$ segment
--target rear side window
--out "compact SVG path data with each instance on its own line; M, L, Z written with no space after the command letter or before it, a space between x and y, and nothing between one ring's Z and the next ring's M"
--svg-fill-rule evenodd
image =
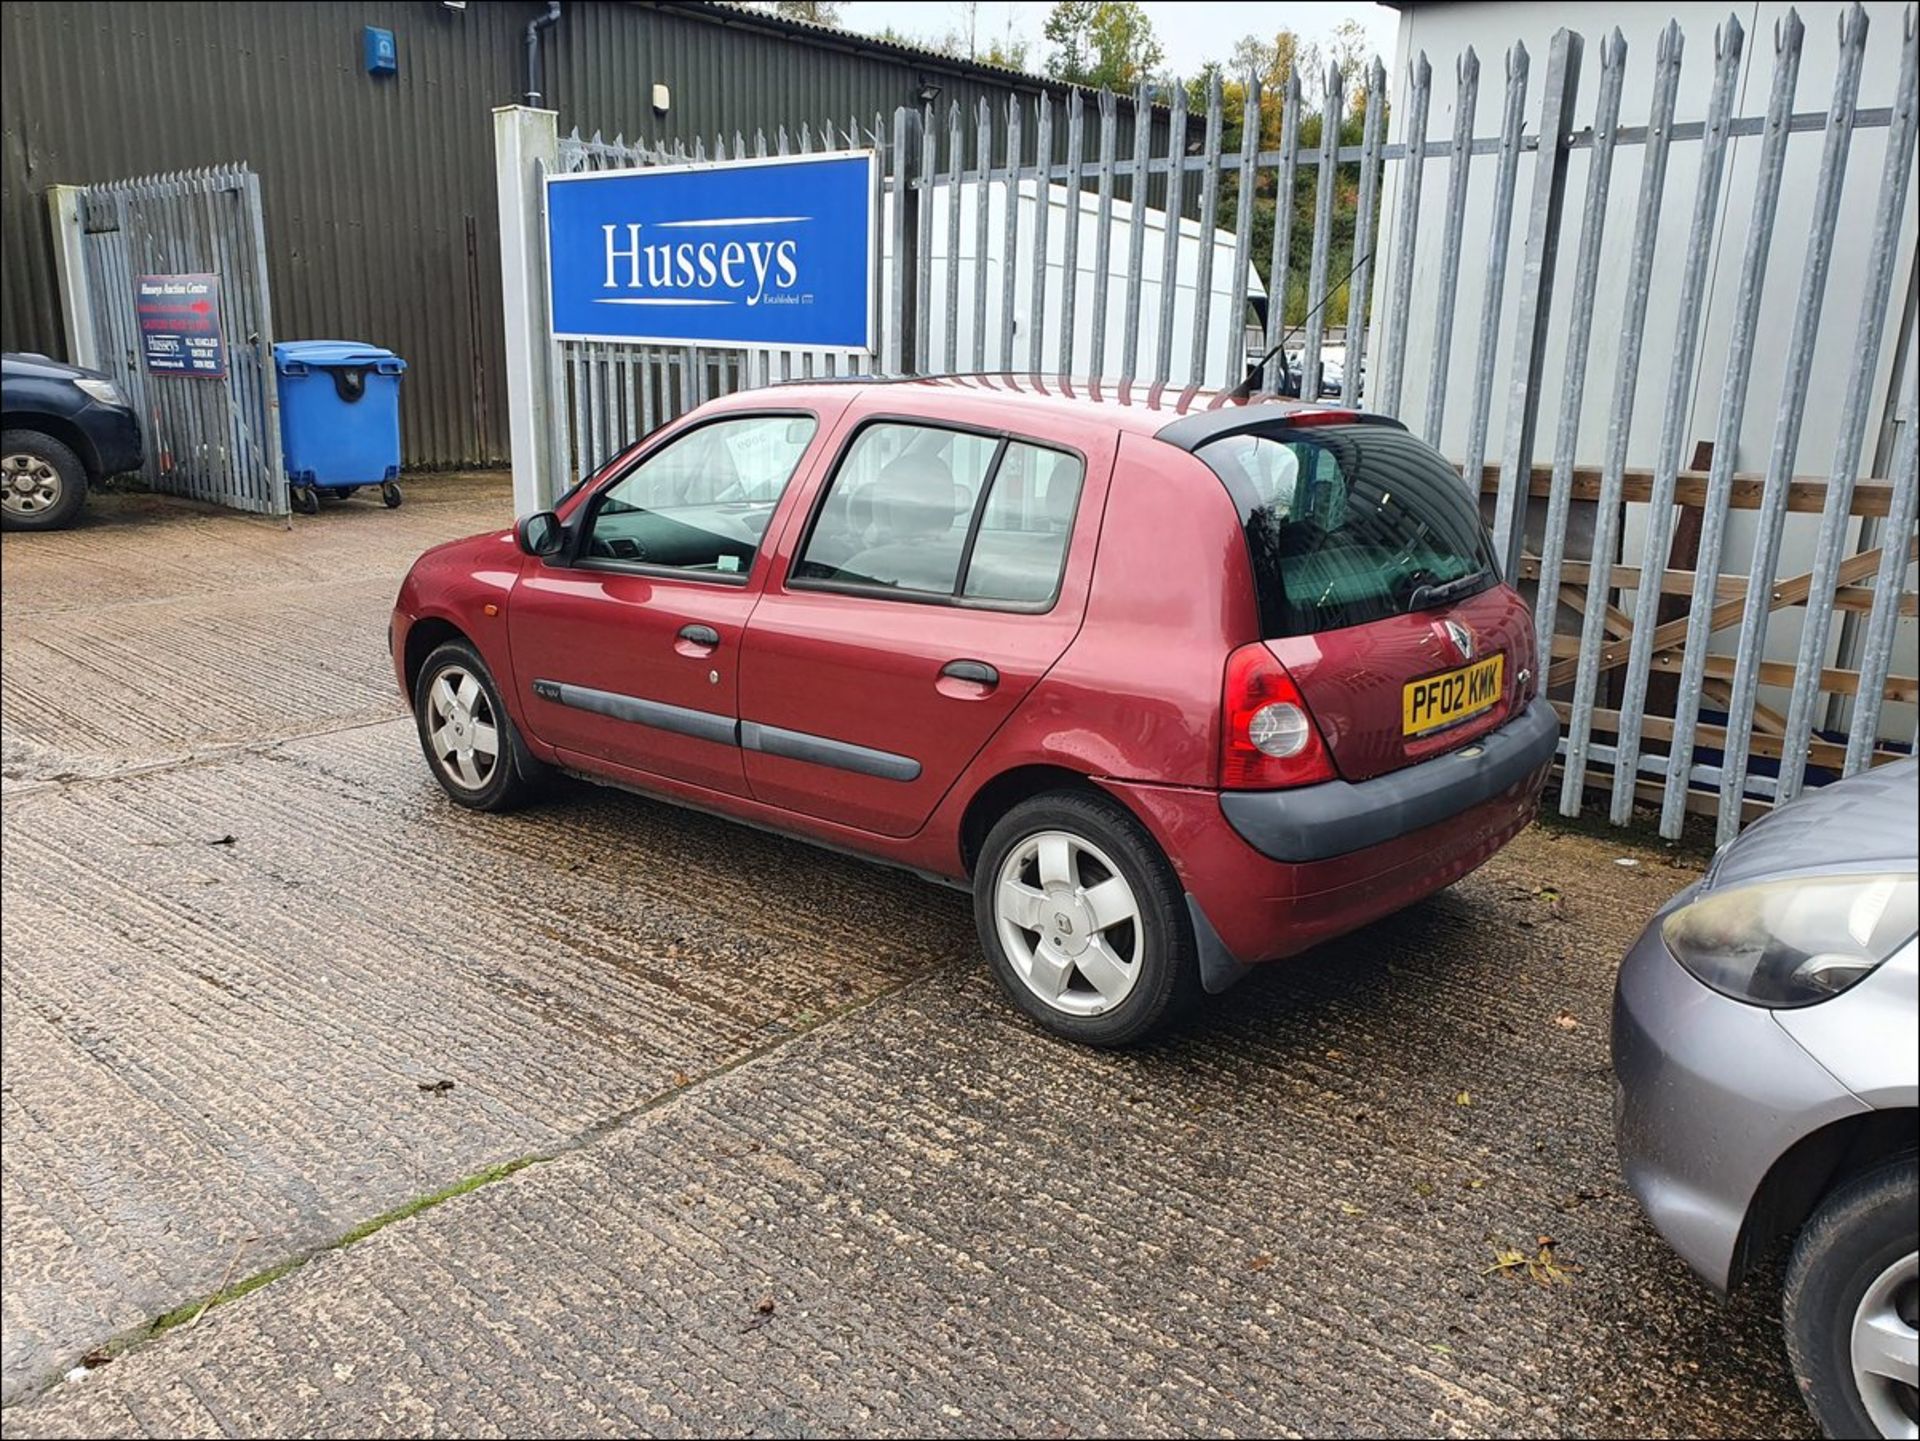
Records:
M1480 514L1458 473L1431 448L1399 428L1377 423L1243 431L1208 443L1195 453L1222 479L1240 510L1252 564L1264 634L1269 638L1318 633L1451 603L1495 584L1496 576Z
M962 593L970 598L1016 602L1041 602L1050 599L1057 587L1085 471L1078 457L1020 442L1010 442L993 481L975 539Z
M1085 469L1078 457L1019 440L908 423L883 422L861 429L832 479L792 576L799 581L892 592L916 598L950 598L986 604L1037 606L1050 603L1056 591Z

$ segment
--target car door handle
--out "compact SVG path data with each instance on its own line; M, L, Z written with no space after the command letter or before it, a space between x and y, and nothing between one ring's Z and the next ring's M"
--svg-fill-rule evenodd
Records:
M720 645L721 637L716 628L703 624L693 623L682 626L678 632L678 639L697 645L711 648Z
M940 676L990 686L997 685L1000 675L996 668L984 662L963 659L950 661L941 668Z

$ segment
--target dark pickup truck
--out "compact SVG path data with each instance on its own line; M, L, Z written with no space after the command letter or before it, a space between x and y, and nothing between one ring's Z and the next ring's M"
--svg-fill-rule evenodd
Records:
M137 416L113 382L103 374L58 362L37 354L0 354L0 525L9 530L50 530L73 524L83 506L88 486L115 474L138 469L142 463L142 436Z

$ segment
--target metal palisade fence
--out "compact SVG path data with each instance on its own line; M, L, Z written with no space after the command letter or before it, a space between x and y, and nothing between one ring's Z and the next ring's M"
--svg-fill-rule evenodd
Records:
M154 489L280 517L288 514L272 348L274 340L259 178L243 164L96 184L80 192L78 214L86 312L91 320L91 354L128 397L143 422L144 479ZM135 292L142 276L215 275L222 368L217 376L153 373L146 363Z
M1498 95L1467 47L1445 95L1424 52L1392 78L1378 60L1356 73L1207 79L1189 116L1186 89L1025 97L1003 112L925 109L665 152L574 134L556 143L560 172L869 146L883 153L881 336L877 354L715 351L547 341L565 471L579 474L713 393L792 378L847 373L1017 372L1068 375L1144 389L1151 403L1187 407L1280 344L1262 377L1393 415L1441 449L1482 496L1504 572L1535 597L1549 695L1564 720L1559 808L1576 816L1597 792L1616 824L1649 805L1672 837L1690 811L1715 814L1720 835L1804 788L1914 749L1915 660L1915 307L1920 301L1912 211L1919 43L1913 7L1879 6L1879 36L1858 4L1847 7L1809 65L1832 80L1824 109L1803 108L1799 74L1817 45L1793 10L1776 25L1769 68L1733 14L1707 37L1668 24L1635 52L1615 29L1590 52L1579 34L1555 33L1538 74L1524 43L1508 48ZM1171 124L1134 125L1165 93ZM1738 98L1765 83L1765 110L1743 115ZM1831 458L1823 472L1799 468L1814 447Z

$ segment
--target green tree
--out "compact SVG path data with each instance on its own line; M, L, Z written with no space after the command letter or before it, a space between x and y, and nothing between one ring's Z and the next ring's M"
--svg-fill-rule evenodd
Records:
M1187 85L1189 113L1204 115L1212 76L1220 76L1223 112L1222 149L1230 155L1241 149L1247 76L1260 81L1260 151L1271 152L1279 146L1284 121L1285 79L1288 65L1298 65L1303 94L1298 125L1301 154L1311 154L1318 150L1324 122L1321 95L1326 64L1314 46L1302 43L1292 31L1280 30L1270 42L1251 35L1236 43L1227 66L1211 62ZM1343 278L1355 260L1360 165L1354 160L1336 168L1330 232L1328 280L1332 292L1323 314L1332 325L1344 322L1349 295ZM1287 239L1287 284L1281 314L1287 327L1302 321L1312 301L1307 294L1317 200L1317 171L1302 165L1295 174L1292 229ZM1336 35L1331 51L1351 100L1340 122L1340 145L1358 147L1363 139L1366 120L1365 71L1371 60L1357 26L1354 35ZM1263 283L1271 283L1270 263L1277 208L1277 172L1264 166L1256 174L1249 249ZM1240 176L1237 169L1223 173L1214 224L1229 231L1237 224Z
M782 18L812 23L830 27L839 28L841 24L839 13L842 8L841 0L771 0L763 8Z
M1132 0L1056 0L1042 31L1052 49L1048 57L1048 73L1058 79L1090 88L1129 89L1153 74L1164 61L1164 51L1143 8Z

